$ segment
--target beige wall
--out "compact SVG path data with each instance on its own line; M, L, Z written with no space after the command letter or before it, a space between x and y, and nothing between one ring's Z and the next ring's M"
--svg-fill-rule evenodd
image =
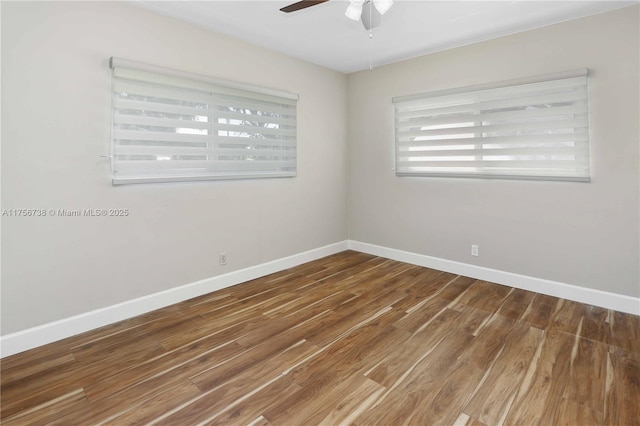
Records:
M349 120L349 239L451 260L632 296L640 296L639 257L639 115L639 51L639 7L624 9L480 43L349 75L348 82ZM590 69L590 118L592 183L579 183L427 178L396 178L393 171L393 122L392 97L568 70L586 67ZM479 244L480 257L470 256L470 244Z
M262 49L120 2L41 2L2 2L2 208L129 208L128 218L2 218L2 335L23 329L337 242L346 240L346 79L345 75ZM110 77L107 60L111 55L292 92L299 94L298 177L290 179L228 181L185 184L164 184L111 187L107 162L98 156L108 153L110 93ZM227 252L229 265L218 267L218 253Z
M3 2L2 11L2 208L127 208L132 213L126 218L2 218L2 335L351 238L363 242L633 296L640 296L639 281L639 7L631 8L510 36L346 76L122 3ZM293 179L239 181L111 187L106 160L109 135L109 72L106 58L116 56L299 93L299 176ZM584 67L591 68L592 183L580 183L396 178L393 173L393 96L535 75ZM218 267L217 255L226 251L230 265ZM480 245L480 258L470 257L470 244Z

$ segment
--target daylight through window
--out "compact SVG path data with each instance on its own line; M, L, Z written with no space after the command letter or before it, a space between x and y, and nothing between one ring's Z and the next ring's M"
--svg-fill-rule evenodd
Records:
M394 98L396 141L396 175L401 176L435 176L589 181L589 156L587 69L523 80L441 91Z
M253 178L288 177L296 175L296 95L153 66L111 57L113 73L112 126L111 149L113 184Z

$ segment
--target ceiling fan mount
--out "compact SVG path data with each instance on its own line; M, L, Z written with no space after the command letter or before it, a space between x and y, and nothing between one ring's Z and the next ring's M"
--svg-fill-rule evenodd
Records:
M393 4L393 0L351 0L345 14L349 19L356 20L361 20L365 28L369 30L378 26L381 22L382 15L388 11ZM279 10L283 12L289 13L327 2L328 0L302 0L284 7Z
M363 4L360 19L362 23L366 30L369 30L376 27L380 25L382 19L382 15L376 7L372 7L372 0L368 0ZM353 20L357 20L357 18Z

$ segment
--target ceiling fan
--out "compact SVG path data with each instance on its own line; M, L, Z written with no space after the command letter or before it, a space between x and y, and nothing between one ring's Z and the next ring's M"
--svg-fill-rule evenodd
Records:
M351 0L345 14L349 19L356 20L362 20L364 27L368 30L378 26L381 21L381 16L389 10L393 4L393 0ZM283 12L289 13L327 2L328 0L302 0L279 9Z

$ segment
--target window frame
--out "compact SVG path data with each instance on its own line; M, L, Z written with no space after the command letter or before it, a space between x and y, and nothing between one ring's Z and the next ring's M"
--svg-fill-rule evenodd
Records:
M112 57L109 62L112 71L110 159L112 185L219 180L294 177L297 175L297 106L298 94L220 79L208 76Z
M396 176L537 180L551 180L590 182L588 69L580 69L558 73L492 83L429 92L393 98L395 139L394 148ZM498 105L502 99L512 108L490 109L487 105ZM533 99L553 100L547 104ZM492 124L496 130L495 135L490 134ZM561 98L571 99L564 102L554 101ZM551 123L549 128L544 128L545 122ZM427 123L440 123L430 127ZM497 133L502 128L503 134Z

